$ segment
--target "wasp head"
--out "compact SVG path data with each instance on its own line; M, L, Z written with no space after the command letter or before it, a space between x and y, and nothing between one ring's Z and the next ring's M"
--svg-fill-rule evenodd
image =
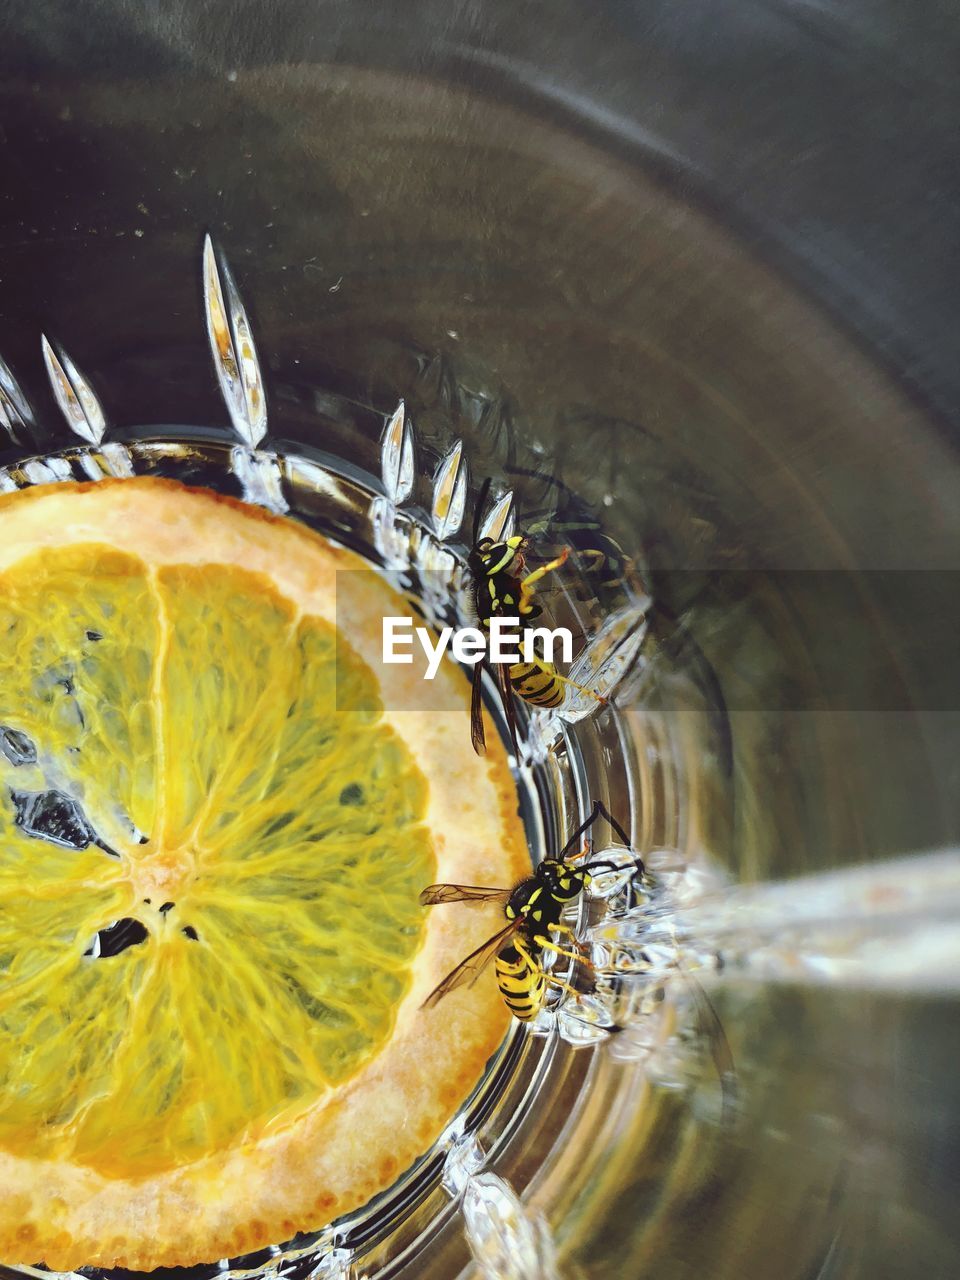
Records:
M489 538L483 538L475 546L470 557L470 564L475 574L492 577L499 573L508 572L513 567L519 568L522 564L522 548L524 540L523 535L515 535L503 541L495 541Z
M554 896L562 899L573 898L579 895L585 887L587 879L583 872L558 859L543 859L537 868L537 874L549 892Z

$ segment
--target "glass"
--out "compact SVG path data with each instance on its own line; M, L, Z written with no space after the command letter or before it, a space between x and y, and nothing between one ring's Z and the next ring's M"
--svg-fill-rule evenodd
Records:
M520 791L534 855L552 846L599 790L676 898L663 922L717 1008L738 1073L739 1119L723 1125L715 1070L681 978L636 1035L581 1049L515 1033L475 1102L476 1123L459 1122L412 1180L419 1207L395 1197L396 1223L384 1238L341 1223L289 1268L345 1268L421 1277L455 1275L470 1260L463 1227L469 1216L489 1273L670 1276L948 1275L954 1266L951 1123L955 1113L957 710L955 679L956 458L941 424L860 341L837 287L824 311L794 286L767 240L744 242L669 164L604 133L570 101L572 58L544 108L536 77L502 67L489 81L452 84L447 75L353 32L354 66L263 65L220 48L203 71L162 60L149 96L95 74L39 105L25 92L6 127L13 147L35 148L37 119L57 183L5 262L5 298L38 298L52 337L43 357L77 445L65 451L62 422L45 411L32 305L11 313L0 347L29 396L3 375L7 486L145 469L213 485L309 520L401 572L420 555L425 587L455 569L484 474L515 499L498 514L546 541L557 524L575 545L585 516L606 560L570 566L556 614L586 624L592 673L610 655L615 710L537 730ZM220 262L219 389L202 346L202 299L192 271L202 224L224 241L253 322L241 324ZM637 573L629 592L602 573L618 547ZM104 242L70 240L77 207L71 192Z
M730 803L732 725L765 709L730 707L681 619L663 615L653 584L671 577L626 553L597 516L513 437L500 473L517 480L474 515L478 533L498 538L517 526L533 534L544 557L569 538L572 550L562 592L545 593L549 623L568 625L583 638L572 674L610 704L574 691L556 713L519 709L525 731L515 772L534 859L559 848L599 798L631 828L631 845L596 849L610 864L579 904L578 932L597 970L590 991L569 990L527 1030L516 1025L476 1093L434 1149L371 1207L311 1236L193 1271L199 1275L290 1274L344 1276L398 1262L443 1274L454 1203L472 1254L485 1276L557 1275L561 1250L579 1239L617 1259L616 1208L631 1151L669 1139L666 1169L675 1177L711 1179L717 1158L729 1159L770 1099L749 1039L760 1035L764 1055L781 1044L756 1018L782 1000L775 983L843 990L952 990L960 967L960 869L955 852L808 877L794 883L732 888L705 836L714 812L696 820L704 796ZM0 481L4 490L71 478L158 473L204 484L303 519L369 557L435 621L469 622L464 558L472 537L465 524L476 430L454 439L434 416L424 442L404 401L382 417L373 406L327 394L322 407L349 445L343 458L288 437L274 447L251 326L229 270L207 238L202 256L205 308L213 362L238 444L230 445L219 431L111 431L96 393L71 359L44 339L43 352L54 396L79 446L23 457L35 417L11 370L3 366L0 396L11 447ZM733 586L753 608L774 581L781 590L797 576L739 572ZM838 1117L820 1109L805 1117L835 1141ZM813 991L794 1014L815 1022L818 1002ZM475 418L480 424L499 408L489 398ZM379 474L357 464L366 452Z

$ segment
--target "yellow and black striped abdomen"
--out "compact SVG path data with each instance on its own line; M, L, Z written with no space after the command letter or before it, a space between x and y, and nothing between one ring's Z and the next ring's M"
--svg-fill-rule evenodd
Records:
M554 708L560 706L564 699L563 685L559 679L554 665L541 660L530 662L523 662L509 666L509 679L514 692L528 703L541 707Z
M525 943L509 943L497 956L495 965L497 982L505 1002L511 1013L520 1021L529 1021L536 1017L544 1003L546 991L546 978L534 950Z

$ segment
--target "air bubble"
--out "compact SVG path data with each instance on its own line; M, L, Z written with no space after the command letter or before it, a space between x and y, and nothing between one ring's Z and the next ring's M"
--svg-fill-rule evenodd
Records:
M25 733L7 726L0 726L0 751L10 763L17 767L28 764L35 764L38 758L35 745Z
M80 805L71 797L59 791L31 792L11 790L10 794L15 808L15 822L26 835L45 840L65 848L81 851L98 842L96 833L88 821Z
M142 944L149 936L148 930L139 920L132 918L124 918L97 932L93 941L84 954L93 958L103 959L115 957L131 947Z

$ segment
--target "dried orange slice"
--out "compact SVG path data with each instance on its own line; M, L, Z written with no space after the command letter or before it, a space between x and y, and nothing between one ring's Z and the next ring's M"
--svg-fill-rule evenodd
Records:
M131 480L33 489L0 498L0 1187L0 1261L147 1268L227 1257L322 1225L383 1189L427 1148L474 1084L505 1030L505 1013L491 979L424 1012L423 996L496 922L496 914L422 912L417 891L434 879L508 884L523 871L523 842L505 756L495 748L481 761L471 749L463 684L453 670L438 674L457 710L436 711L439 687L420 697L414 668L378 666L383 613L404 613L403 605L373 573L350 573L350 608L337 610L337 574L362 564L297 524L170 481Z

